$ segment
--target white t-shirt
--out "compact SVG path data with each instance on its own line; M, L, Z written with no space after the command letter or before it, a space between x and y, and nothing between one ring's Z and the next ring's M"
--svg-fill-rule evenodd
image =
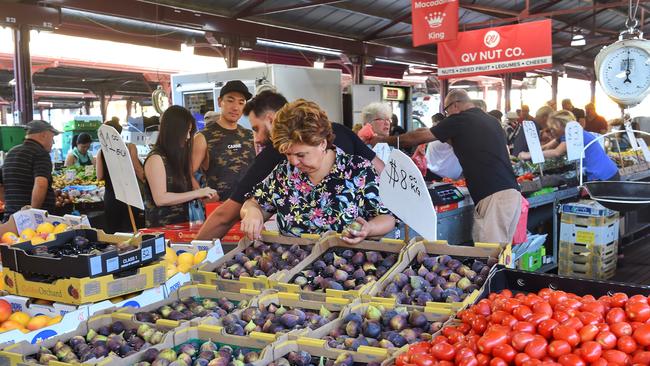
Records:
M388 145L387 143L377 143L372 149L376 154L377 157L385 163L388 163L389 158L390 154L393 149L393 148Z
M462 168L455 154L454 154L452 146L446 143L439 141L433 141L428 144L426 151L427 168L432 172L439 176L454 179L458 179L462 173Z

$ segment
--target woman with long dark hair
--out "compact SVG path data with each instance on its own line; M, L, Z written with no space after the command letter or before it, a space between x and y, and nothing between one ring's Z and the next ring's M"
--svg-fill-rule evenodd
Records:
M196 123L194 118L188 110L180 106L171 106L162 114L157 142L145 161L144 167L146 180L145 199L145 219L147 227L159 227L189 221L189 215L188 202L196 199L211 198L215 195L216 191L210 188L203 188L192 190L191 173L191 166L192 138L196 131Z

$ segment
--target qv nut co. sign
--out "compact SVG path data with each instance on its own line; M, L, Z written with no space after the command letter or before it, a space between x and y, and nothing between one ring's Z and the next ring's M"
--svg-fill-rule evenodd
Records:
M499 74L506 72L516 72L542 68L552 65L551 20L543 20L534 22L458 33L456 40L438 43L438 73L440 78L464 76Z

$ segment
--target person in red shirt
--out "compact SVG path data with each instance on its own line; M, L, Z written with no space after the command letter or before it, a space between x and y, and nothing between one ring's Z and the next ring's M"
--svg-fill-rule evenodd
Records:
M585 106L586 117L586 121L584 129L590 132L594 132L602 134L606 133L608 129L608 124L604 117L597 114L594 103L590 103Z

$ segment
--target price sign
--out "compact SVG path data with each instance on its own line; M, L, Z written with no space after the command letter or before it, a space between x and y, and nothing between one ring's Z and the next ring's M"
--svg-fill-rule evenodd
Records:
M650 151L646 143L642 138L639 138L635 141L637 141L643 154L644 158L647 161L645 162L650 162Z
M531 157L533 163L543 163L545 159L542 152L541 145L535 124L533 121L523 121L523 128L525 137Z
M137 181L130 154L126 146L119 133L113 127L106 125L102 125L98 131L98 135L101 146L102 153L106 161L115 193L117 199L129 205L136 207L140 209L144 209L144 207Z
M630 124L627 124L625 127L626 133L630 142L630 144L633 150L639 150L639 146L636 137Z
M584 139L583 130L580 124L576 121L572 121L567 124L565 129L565 133L567 149L567 160L572 161L580 159L584 157L583 149L584 147Z
M84 167L85 171L85 175L88 176L92 176L94 174L95 168L93 165L88 165Z
M65 180L69 182L73 181L76 177L77 172L75 171L77 170L69 169L67 170L65 170L64 177Z
M426 239L431 240L437 240L437 217L425 182L420 171L410 158L398 149L394 149L389 156L385 168L381 174L379 187L380 197L387 208Z

